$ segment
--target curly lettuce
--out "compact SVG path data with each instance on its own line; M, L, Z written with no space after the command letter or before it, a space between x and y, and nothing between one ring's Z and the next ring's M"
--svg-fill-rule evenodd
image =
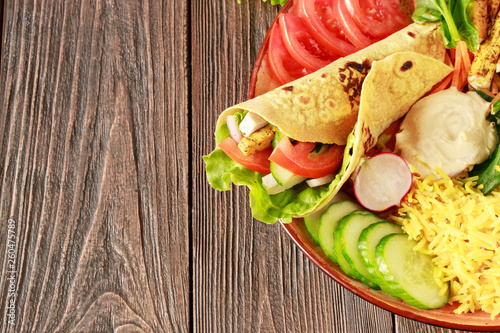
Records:
M247 169L236 162L227 155L221 149L217 148L208 155L203 157L207 179L210 185L215 189L221 191L226 191L231 189L231 182L236 185L246 185L250 190L249 194L252 213L254 218L265 223L271 224L280 220L286 223L291 221L293 217L302 216L312 212L321 203L329 197L331 193L337 189L338 185L348 166L351 158L351 151L354 141L353 134L349 138L344 154L344 159L342 167L333 182L329 184L312 188L308 186L305 182L283 192L273 195L269 195L262 185L262 180L263 174ZM229 132L225 123L218 127L215 133L217 144L229 136Z

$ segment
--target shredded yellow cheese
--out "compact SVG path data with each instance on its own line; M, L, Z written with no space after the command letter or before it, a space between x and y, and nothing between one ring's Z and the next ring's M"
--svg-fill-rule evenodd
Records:
M473 312L480 309L491 314L492 321L500 312L500 187L485 196L475 187L477 177L468 177L466 173L455 179L451 179L443 173L439 173L442 179L435 180L433 174L425 179L418 179L398 210L388 216L387 219L401 225L407 234L418 242L416 250L435 256L433 260L437 266L434 275L440 284L442 293L446 292L449 283L451 290L450 303L459 302L456 313Z

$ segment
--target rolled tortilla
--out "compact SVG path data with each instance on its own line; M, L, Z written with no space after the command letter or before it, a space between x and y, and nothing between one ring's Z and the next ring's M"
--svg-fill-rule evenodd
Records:
M361 51L337 60L324 68L304 77L250 100L228 108L219 117L217 126L225 122L227 116L241 110L248 110L259 115L277 127L287 136L298 141L345 145L349 134L352 130L358 115L362 83L370 70L374 61L381 60L392 54L402 51L410 51L420 53L444 61L445 49L439 29L440 25L434 22L426 24L412 24L381 41L371 45Z
M415 102L425 95L434 85L442 80L453 71L453 68L433 58L414 52L398 52L380 61L375 61L363 84L360 101L360 109L356 124L350 139L352 146L346 146L346 153L350 152L349 160L344 162L339 180L327 197L314 208L313 212L319 210L329 203L340 189L356 170L360 162L370 149L374 147L378 138L390 124L404 116Z

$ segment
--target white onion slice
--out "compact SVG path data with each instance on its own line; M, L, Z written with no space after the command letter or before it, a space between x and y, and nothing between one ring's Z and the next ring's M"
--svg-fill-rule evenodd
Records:
M238 144L243 137L239 130L238 123L236 116L232 115L228 115L226 119L227 126L230 134L233 139Z

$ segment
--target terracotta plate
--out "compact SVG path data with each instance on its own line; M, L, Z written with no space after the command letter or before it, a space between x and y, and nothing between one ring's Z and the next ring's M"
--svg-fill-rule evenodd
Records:
M291 238L310 260L336 281L352 292L366 300L382 308L404 317L448 328L464 330L489 331L500 331L500 317L492 321L489 314L482 311L458 315L453 312L457 305L448 305L442 308L433 310L423 310L415 308L400 300L392 297L381 291L374 290L346 275L337 264L330 260L314 242L306 230L303 219L296 219L291 223L281 225ZM269 31L259 52L253 71L249 92L249 98L252 98L274 88L279 85L270 74L267 61L267 53L269 37ZM288 12L293 5L293 0L291 0L282 8L281 12Z

